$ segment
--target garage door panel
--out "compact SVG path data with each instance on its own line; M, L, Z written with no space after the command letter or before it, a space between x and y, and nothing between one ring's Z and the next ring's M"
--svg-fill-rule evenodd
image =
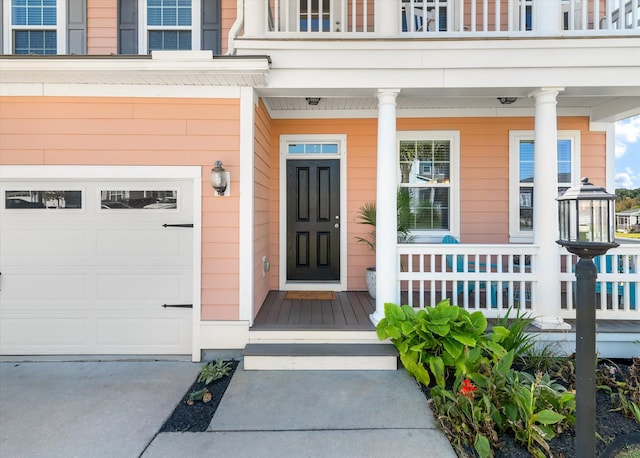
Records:
M7 272L2 274L2 284L3 310L10 310L14 308L22 308L31 304L31 308L35 307L34 302L48 301L54 304L63 303L71 305L75 303L80 307L86 300L87 293L90 289L90 276L85 273L49 272ZM17 301L16 306L12 306L13 301Z
M79 352L86 343L88 326L90 326L89 319L66 316L62 316L58 318L50 317L8 317L4 316L0 325L2 333L2 352L10 352L11 348L22 347L37 349L44 348L57 348L57 352L63 348L67 351Z
M18 227L11 230L7 229L3 231L0 244L3 256L13 256L20 257L24 263L29 262L29 258L37 257L41 261L59 260L60 255L65 258L85 256L88 248L87 233L81 230L65 228L58 228L47 225L47 227L36 230L30 230Z
M128 274L97 274L97 302L140 300L149 303L162 304L168 301L184 299L190 297L189 290L189 278L178 274L126 273Z
M184 326L174 319L165 319L133 318L129 317L125 319L98 318L96 323L97 347L124 348L133 346L138 347L153 347L157 346L168 347L179 347L184 340ZM190 313L188 311L184 311L186 316Z
M181 234L177 232L157 231L146 229L140 229L138 230L116 230L106 231L100 230L97 234L97 256L101 257L110 258L116 257L121 258L138 258L142 256L146 259L161 258L179 258L184 251L186 243L190 236L186 231ZM192 232L192 228L187 230Z

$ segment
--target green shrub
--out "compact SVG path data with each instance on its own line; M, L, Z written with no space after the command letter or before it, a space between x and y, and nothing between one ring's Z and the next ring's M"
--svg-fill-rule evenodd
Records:
M199 382L203 382L206 384L208 384L215 380L219 379L230 374L231 370L231 362L225 362L220 359L215 362L215 364L212 362L202 366L197 380Z
M499 326L495 326L491 337L486 336L487 321L481 311L471 313L459 307L450 305L449 300L443 300L435 306L416 311L407 304L401 307L390 303L385 304L385 317L379 323L376 330L380 339L390 338L398 350L403 365L417 380L427 386L431 385L432 381L443 387L450 371L455 370L456 377L464 377L468 372L473 372L483 356L483 352L488 352L496 360L502 358L506 352L498 342L508 334L508 330Z
M491 457L495 448L499 446L499 434L510 431L519 442L523 443L534 457L542 457L549 452L548 441L575 422L575 396L545 374L533 375L515 370L512 366L516 353L533 347L530 337L524 334L528 318L517 315L515 319L500 322L487 334L487 322L481 311L470 313L464 309L453 306L446 299L435 306L416 311L408 305L385 304L385 317L376 328L380 339L390 338L398 350L403 365L418 381L431 388L433 410L448 438L459 451L463 444L473 446L480 457ZM455 375L451 390L446 388L446 380Z

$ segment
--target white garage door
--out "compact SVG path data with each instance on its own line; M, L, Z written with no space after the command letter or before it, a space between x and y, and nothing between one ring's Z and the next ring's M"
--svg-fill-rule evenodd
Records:
M191 354L192 317L192 277L193 227L193 181L28 181L5 182L0 187L0 354Z

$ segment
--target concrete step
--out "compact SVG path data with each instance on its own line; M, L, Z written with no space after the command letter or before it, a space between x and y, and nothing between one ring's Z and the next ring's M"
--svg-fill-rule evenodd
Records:
M378 338L375 330L370 331L338 330L308 330L302 329L280 330L258 330L250 329L249 334L249 343L254 344L345 344L389 344Z
M393 345L389 344L248 344L243 351L245 370L397 370L398 353Z

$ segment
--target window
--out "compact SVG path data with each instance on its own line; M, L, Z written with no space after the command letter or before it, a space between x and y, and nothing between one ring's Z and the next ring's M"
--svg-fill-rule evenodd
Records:
M200 49L200 2L189 0L138 0L140 11L143 11L141 29L147 31L139 35L141 41L139 49L145 49L149 52L156 50L195 50Z
M329 143L292 143L288 144L288 148L287 152L290 154L334 154L334 155L339 153L339 147L338 143L331 142Z
M534 178L534 144L532 131L510 132L510 236L512 242L530 242L533 236ZM558 196L574 184L579 168L578 160L579 156L579 131L559 131L557 146L557 176Z
M458 181L459 159L459 132L398 132L399 145L398 162L399 185L400 187L398 204L400 212L406 220L413 235L421 242L440 241L443 235L450 234L459 235L459 186Z
M5 190L5 209L82 209L82 191L78 190L67 191L66 190Z
M5 37L5 48L3 53L27 55L32 54L47 55L64 54L66 50L65 36L66 18L66 0L12 0L3 4L3 15L5 23L3 25L9 32Z
M178 190L151 190L121 189L113 189L111 190L100 190L100 209L105 210L141 209L166 210L177 209L179 205Z

